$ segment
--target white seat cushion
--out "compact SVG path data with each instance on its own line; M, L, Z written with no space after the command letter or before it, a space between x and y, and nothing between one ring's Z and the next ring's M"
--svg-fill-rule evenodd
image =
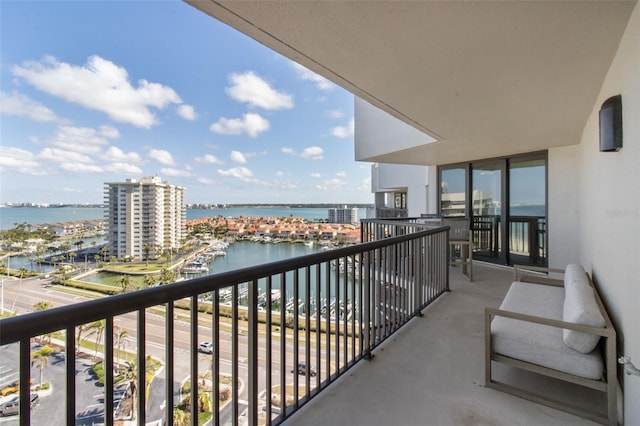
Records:
M562 329L498 316L493 319L491 327L493 352L506 356L582 377L597 380L601 378L604 370L603 361L599 352L595 351L585 354L572 349L564 343ZM562 320L563 310L564 292L563 288L531 283L513 282L499 309L548 318Z

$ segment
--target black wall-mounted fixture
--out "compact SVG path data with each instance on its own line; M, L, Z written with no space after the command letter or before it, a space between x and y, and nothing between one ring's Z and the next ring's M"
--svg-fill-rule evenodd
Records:
M622 148L622 108L621 95L617 95L609 98L603 103L599 112L600 140L600 152L615 152Z

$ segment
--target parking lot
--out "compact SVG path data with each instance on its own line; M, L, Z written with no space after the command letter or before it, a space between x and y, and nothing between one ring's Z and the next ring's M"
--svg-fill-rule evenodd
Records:
M53 424L66 424L64 397L65 393L65 358L63 353L57 352L50 356L43 370L43 382L50 382L51 390L39 393L38 403L32 408L31 418L34 425ZM76 425L100 423L104 423L104 392L102 387L98 385L91 371L94 362L88 358L77 358L76 363ZM18 380L18 344L13 344L0 348L0 390ZM18 425L20 416L13 415L0 418L0 425ZM39 385L40 371L36 363L32 368L31 374L33 385ZM114 392L115 405L117 408L124 395L125 389L121 387ZM15 398L17 393L10 393L5 396L0 396L0 405ZM32 345L32 351L37 350L40 346Z

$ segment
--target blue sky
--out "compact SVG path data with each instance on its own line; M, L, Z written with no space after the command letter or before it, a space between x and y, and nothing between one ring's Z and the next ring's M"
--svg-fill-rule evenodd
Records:
M370 187L370 164L354 161L353 122L353 95L181 1L59 1L44 2L0 0L0 173L0 202L99 203L103 201L103 183L156 175L170 183L186 187L187 203L373 203Z

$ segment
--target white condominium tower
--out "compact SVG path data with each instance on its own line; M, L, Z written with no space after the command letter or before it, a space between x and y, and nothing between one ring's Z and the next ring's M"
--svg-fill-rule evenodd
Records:
M345 204L344 208L330 208L328 211L328 223L351 224L358 224L358 208L348 208Z
M107 203L108 239L109 256L115 256L119 258L130 257L143 260L147 257L155 257L164 251L177 249L185 236L186 207L184 201L184 188L168 184L156 176L137 179L128 179L124 182L105 183L105 202Z

